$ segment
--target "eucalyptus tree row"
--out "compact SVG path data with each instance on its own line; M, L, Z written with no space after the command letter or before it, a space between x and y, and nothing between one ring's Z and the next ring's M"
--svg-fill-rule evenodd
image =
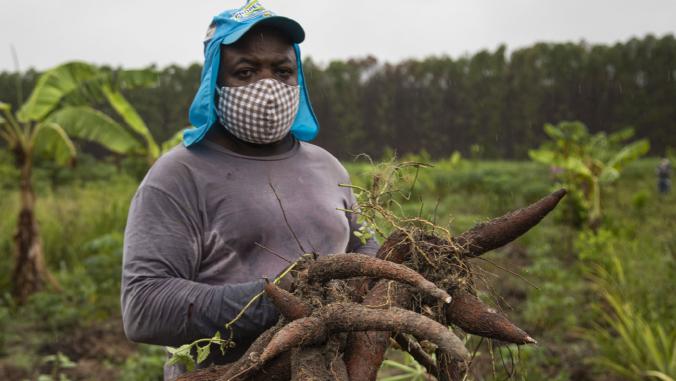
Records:
M578 120L587 125L591 133L617 131L632 125L638 136L651 139L654 153L661 154L669 147L676 147L676 135L670 132L676 128L676 48L674 35L647 36L612 44L591 45L585 42L541 43L517 49L502 46L459 57L440 56L389 63L370 57L319 63L307 58L304 67L313 106L322 128L316 142L342 159L351 159L355 154L366 153L377 158L390 148L401 154L417 153L424 149L435 158L446 158L455 150L468 155L473 146L486 157L527 159L529 150L548 139L541 127L546 123L556 123L563 120ZM173 65L160 70L155 86L121 90L147 123L153 136L167 139L188 124L188 109L198 87L201 65L194 64L184 67ZM14 99L16 74L0 73L0 99ZM29 71L23 74L23 88L28 89L36 73ZM103 110L113 115L117 110L106 105Z

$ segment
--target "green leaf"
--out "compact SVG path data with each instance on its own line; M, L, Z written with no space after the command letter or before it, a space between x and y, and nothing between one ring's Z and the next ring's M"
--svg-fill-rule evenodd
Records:
M625 366L619 363L607 358L594 358L593 361L599 365L604 367L620 375L629 378L634 378L634 373Z
M12 112L11 111L11 104L3 102L0 101L0 111Z
M531 159L538 162L549 165L555 165L556 161L556 153L553 151L545 149L538 149L536 150L529 150L528 154Z
M172 356L167 363L169 365L181 364L185 366L188 371L192 371L195 367L195 363L192 357L191 352L192 344L185 344L173 350L173 353L170 349Z
M546 124L545 124L543 128L546 134L551 138L556 139L554 140L560 139L564 139L564 135L561 129L557 126L548 123Z
M159 74L151 68L147 69L121 70L111 72L111 83L114 89L132 89L142 87L148 87L156 85L159 83Z
M57 353L58 366L63 369L68 368L73 368L77 366L77 364L72 361L68 356L60 352Z
M18 113L19 120L23 122L30 121L41 121L50 113L56 109L64 98L77 91L81 87L83 82L91 80L100 76L100 74L94 66L83 62L70 62L58 66L43 73L39 78L28 100L20 109Z
M647 154L650 149L650 145L648 139L643 139L632 143L624 147L609 161L607 166L615 169L619 171L623 169L626 165L634 161L644 155Z
M412 374L402 374L402 375L386 377L379 380L382 381L400 381L413 380L415 376L415 374L411 375Z
M77 107L67 107L51 115L47 120L59 124L72 137L95 142L100 144L115 153L129 153L135 150L141 150L139 142L119 124L111 118L106 115L87 106L79 106Z
M103 90L107 100L124 121L125 121L130 128L143 137L146 143L147 155L153 159L157 159L160 154L160 149L144 121L133 107L124 97L121 93L106 86Z
M652 370L650 371L646 371L645 374L647 376L656 378L660 380L661 381L674 381L674 378L671 377L661 372L660 372Z
M462 160L462 154L457 150L453 152L451 156L450 161L451 166L455 166L459 164Z
M393 360L384 360L382 365L393 367L406 372L414 372L417 370L413 368Z
M9 124L9 122L5 120L1 115L0 118L0 138L4 139L8 145L8 146L13 147L16 142L16 139L14 131Z
M23 129L17 124L15 119L11 113L11 104L2 102L0 102L0 112L5 113L5 117L0 115L0 138L4 139L11 148L18 142L22 139L23 133Z
M591 178L592 174L590 170L584 163L581 158L575 157L569 157L560 163L560 167L561 167L565 170L569 171L587 178Z
M608 139L611 144L618 144L629 139L633 137L635 133L633 128L629 127L613 133L608 136Z
M181 356L182 355L190 355L191 350L192 346L191 344L184 344L177 348L172 352L172 354Z
M589 139L589 133L587 127L582 123L578 121L565 121L558 124L558 128L562 135L561 140L578 143L585 142Z
M660 347L657 342L656 338L651 328L646 326L642 332L641 332L644 345L644 350L646 350L650 357L653 364L666 364L666 353L662 352Z
M58 164L65 165L72 161L76 155L76 149L73 143L67 134L60 125L50 122L45 123L41 123L36 126L36 131L33 140L34 153L53 157Z
M620 172L616 169L612 167L608 166L609 167L604 167L599 177L600 181L604 183L611 183L617 180L620 176Z
M197 363L199 364L206 360L210 353L211 346L210 343L205 344L207 345L201 346L197 345Z

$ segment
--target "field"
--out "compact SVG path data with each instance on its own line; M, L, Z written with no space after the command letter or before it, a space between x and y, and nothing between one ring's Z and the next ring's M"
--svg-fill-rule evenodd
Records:
M481 298L501 310L539 342L537 346L517 347L466 336L470 350L476 349L470 378L476 380L578 380L673 379L676 368L676 297L673 292L676 245L676 196L657 194L655 171L657 159L641 159L627 167L618 181L602 191L604 218L596 233L575 227L575 208L566 202L524 237L475 263L480 279ZM143 173L130 163L114 164L81 157L77 168L54 170L47 162L36 168L37 213L49 268L61 284L62 290L37 293L23 306L14 305L9 294L12 265L11 246L18 208L17 175L8 156L0 156L0 336L0 380L160 380L165 355L162 348L128 343L122 334L119 307L119 288L123 233L128 205ZM409 201L402 202L401 213L424 216L459 232L485 220L535 201L557 187L546 166L531 162L460 160L437 161L432 168L421 170ZM402 353L393 351L381 372L382 378L401 375L402 379L421 379L418 368ZM372 167L362 162L344 162L357 185L369 185Z

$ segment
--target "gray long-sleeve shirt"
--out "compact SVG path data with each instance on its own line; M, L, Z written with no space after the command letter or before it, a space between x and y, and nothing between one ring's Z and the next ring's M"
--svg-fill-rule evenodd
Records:
M323 255L344 252L376 253L377 245L373 240L363 245L350 233L357 227L355 215L339 210L353 208L354 199L351 189L338 185L349 183L348 174L337 159L321 148L305 142L295 142L293 150L277 156L251 157L236 154L208 141L204 141L188 149L179 145L157 161L143 180L131 204L125 233L121 299L125 334L133 341L162 345L176 346L212 335L235 316L252 297L263 289L264 277L274 278L289 264L256 244L257 243L293 261L302 254L286 223L273 187L280 199L289 224L306 250ZM276 322L278 315L274 307L263 297L235 324L233 331L237 347L215 362L225 362L235 360L261 332Z

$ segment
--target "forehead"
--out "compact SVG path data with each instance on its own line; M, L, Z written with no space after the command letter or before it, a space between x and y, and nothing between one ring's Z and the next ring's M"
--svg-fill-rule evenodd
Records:
M253 28L249 31L236 42L230 45L221 45L221 57L227 61L231 61L244 55L249 56L267 57L272 56L283 56L295 61L295 55L292 44L286 36L275 28L263 26Z

